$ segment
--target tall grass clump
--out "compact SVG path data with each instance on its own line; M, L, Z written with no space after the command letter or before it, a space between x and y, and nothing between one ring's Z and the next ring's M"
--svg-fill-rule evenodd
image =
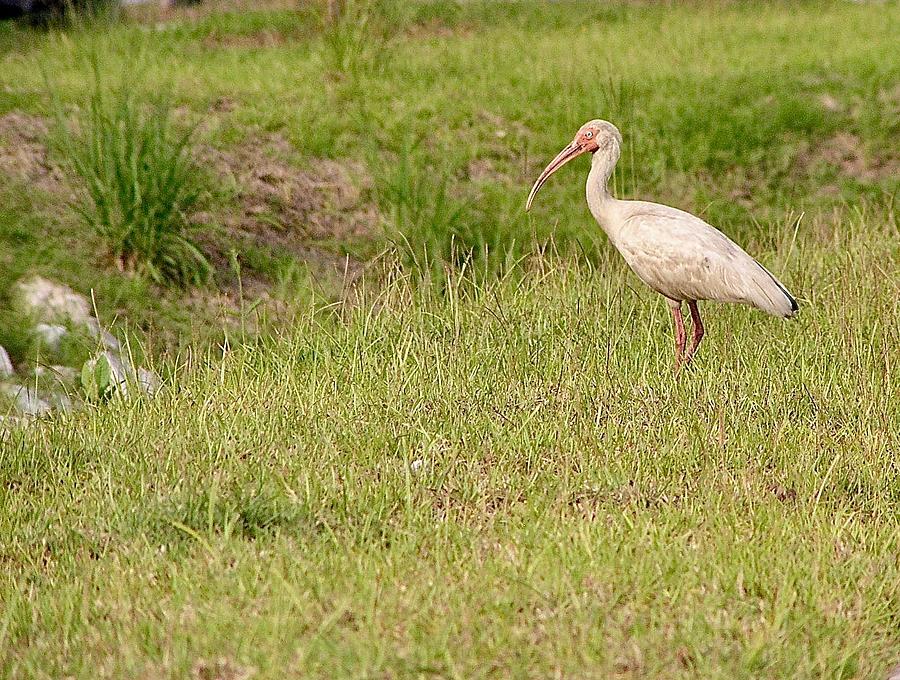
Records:
M446 266L453 268L459 267L484 253L487 245L482 237L478 219L468 202L451 194L449 170L424 165L421 158L414 157L412 148L407 144L402 148L394 161L380 176L376 188L376 198L386 218L386 235L396 248L403 267L424 272L441 273Z
M322 59L330 72L344 76L354 77L362 72L375 70L385 64L389 56L388 43L393 35L413 21L415 12L412 4L394 0L326 0L321 9L322 41Z
M366 1L347 0L347 2L329 2L323 17L322 38L322 56L326 66L330 71L341 74L353 73L363 63L367 52L380 43L376 36L370 29L371 12Z
M137 88L123 81L116 88L107 88L95 61L92 89L76 121L67 120L57 100L56 147L74 172L84 183L84 194L74 205L84 223L104 239L120 270L146 275L156 283L186 285L200 283L207 279L211 269L209 262L191 238L188 216L204 195L202 176L192 157L193 129L182 130L175 124L172 107L164 97L143 101Z

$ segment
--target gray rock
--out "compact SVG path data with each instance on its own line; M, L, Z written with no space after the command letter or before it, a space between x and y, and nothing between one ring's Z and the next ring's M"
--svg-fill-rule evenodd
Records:
M128 396L128 389L129 377L131 377L133 383L134 372L133 367L127 365L121 360L117 354L109 351L104 351L101 355L108 363L110 370L110 382L114 391L124 396Z
M14 373L14 368L7 351L6 351L4 347L0 346L0 378L4 378L12 376Z
M59 284L39 276L35 276L27 280L20 281L16 286L19 300L25 311L41 322L34 329L49 346L55 348L66 332L65 324L85 327L90 336L100 341L105 349L118 352L120 348L120 344L116 337L103 328L91 312L89 300L63 284Z
M120 351L120 343L111 333L101 327L98 320L94 317L89 317L84 323L91 337L101 342L106 349L116 352Z
M47 347L54 351L59 349L60 342L65 335L67 335L68 331L65 326L41 322L35 325L33 329L35 333Z
M14 400L19 411L26 415L42 415L51 411L51 407L49 403L38 397L33 388L15 385L3 385L0 389L7 396Z
M91 316L91 308L87 299L67 286L56 283L39 276L35 276L27 280L19 282L16 286L21 303L29 313L33 314L36 318L46 322L57 322L79 324L84 324Z

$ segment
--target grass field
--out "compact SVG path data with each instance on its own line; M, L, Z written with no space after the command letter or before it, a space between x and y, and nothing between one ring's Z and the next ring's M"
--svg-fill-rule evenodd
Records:
M111 402L0 433L0 675L13 678L549 677L644 678L883 678L900 660L900 240L894 203L900 164L900 61L892 43L900 17L897 4L824 3L663 7L623 4L437 3L375 6L322 32L311 10L189 11L61 32L0 27L0 120L42 125L52 96L72 110L90 84L93 58L113 84L125 73L137 90L170 90L184 124L198 123L196 149L209 182L198 224L218 274L206 287L181 291L120 273L70 212L74 180L43 172L5 151L0 166L10 179L0 189L0 304L17 277L36 271L96 295L102 316L128 319L169 381L155 400ZM546 185L532 214L522 212L530 182L584 121L599 116L619 124L627 147L615 179L619 196L660 200L699 213L734 237L784 280L802 302L799 319L785 323L742 308L706 306L708 336L693 367L674 377L669 313L629 272L589 216L582 195L587 163L573 163ZM341 261L363 271L352 288L319 273ZM309 204L278 190L326 184L334 190ZM26 358L30 346L0 321L0 339ZM228 307L229 331L209 309L220 299ZM227 249L243 272L238 292Z

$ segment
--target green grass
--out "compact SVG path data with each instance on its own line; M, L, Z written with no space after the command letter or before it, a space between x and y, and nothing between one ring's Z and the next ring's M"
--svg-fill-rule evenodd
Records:
M84 195L75 207L87 227L100 235L121 270L146 274L155 283L197 284L205 282L210 272L210 263L188 235L190 213L198 208L204 195L203 174L193 158L192 129L181 131L175 126L172 109L154 83L152 96L141 92L148 87L140 82L139 64L135 64L119 83L112 86L105 83L96 59L93 64L94 78L90 93L83 105L81 118L70 124L62 107L57 104L55 144L64 160L85 185Z
M140 61L141 80L173 93L186 123L203 122L196 143L229 150L272 132L290 140L297 167L323 156L364 162L372 176L373 196L389 228L376 223L368 238L351 243L311 240L310 245L367 259L392 243L416 255L407 262L455 262L474 252L498 270L552 237L560 248L594 259L608 246L583 208L583 165L573 165L546 187L532 217L523 213L524 195L539 171L585 120L601 115L620 125L627 145L615 180L620 196L655 199L698 212L754 251L771 249L790 220L805 212L801 233L813 218L858 205L880 209L891 204L897 189L898 82L900 69L892 41L896 2L878 7L840 3L772 4L751 8L702 4L674 9L588 3L424 3L393 16L390 3L354 4L369 8L371 41L361 32L358 49L385 53L362 67L341 72L315 10L215 13L193 20L41 33L0 27L0 53L8 56L1 79L0 111L20 109L45 116L50 104L40 69L53 75L54 93L64 104L81 104L93 81L92 57L113 80ZM97 300L105 317L127 317L140 329L157 328L167 338L188 336L193 315L202 327L220 323L197 310L186 316L184 296L121 278L84 232L63 196L39 196L55 234L37 265L56 259L75 289L105 291ZM33 250L3 236L2 246L17 261L31 261ZM259 276L277 279L282 255L274 252L270 265L255 257ZM847 170L841 166L840 135L859 143ZM445 212L431 225L408 217L413 203L426 215L436 207ZM226 192L210 210L218 214L228 209ZM33 219L24 207L16 209L16 222ZM225 97L233 106L225 112L214 108Z
M106 403L0 434L0 677L451 677L882 678L900 659L900 370L900 235L896 216L899 59L893 46L898 3L696 4L674 7L577 3L365 3L366 18L323 35L318 11L253 11L42 33L0 26L0 113L18 110L46 116L50 105L40 63L64 108L82 101L92 82L92 54L107 75L126 72L140 54L141 79L173 93L179 124L198 122L196 144L233 155L274 136L283 167L304 170L324 158L361 162L371 177L361 193L378 217L370 232L355 238L299 236L305 247L379 261L353 296L322 288L298 256L263 243L243 244L221 227L241 208L239 186L213 186L203 240L230 257L208 289L164 290L144 276L123 276L68 206L71 192L33 189L16 180L0 185L0 336L19 363L35 349L11 310L8 288L21 276L37 272L96 295L102 320L126 320L169 381L156 400ZM620 125L626 145L615 179L618 196L658 200L700 213L758 256L801 299L800 319L787 323L741 308L704 306L708 334L694 366L675 378L668 309L630 274L584 208L584 162L556 174L528 216L523 202L536 175L585 120L600 116ZM285 309L276 333L253 338L253 299L232 310L232 329L222 329L201 303L238 272L250 288L264 278ZM271 210L273 234L305 233Z
M798 243L790 258L767 261L805 294L799 321L781 322L743 309L707 306L708 339L694 367L674 379L669 314L653 295L628 290L621 268L608 261L596 271L550 257L532 261L522 275L483 285L468 277L448 279L444 293L400 279L378 294L377 306L307 311L283 335L211 360L194 357L159 399L105 407L10 434L0 453L3 495L0 642L5 673L14 677L183 677L205 659L257 670L256 677L499 676L874 678L896 662L900 636L900 469L897 462L900 385L896 368L900 295L879 273L900 267L895 226L872 216L822 243Z

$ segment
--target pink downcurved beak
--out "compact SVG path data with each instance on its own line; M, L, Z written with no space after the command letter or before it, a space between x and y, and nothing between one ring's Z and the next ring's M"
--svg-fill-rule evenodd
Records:
M530 208L536 194L541 187L552 174L566 163L576 157L587 151L589 147L579 144L577 140L572 142L561 151L546 167L536 181L532 188L527 200L526 207L527 212Z

